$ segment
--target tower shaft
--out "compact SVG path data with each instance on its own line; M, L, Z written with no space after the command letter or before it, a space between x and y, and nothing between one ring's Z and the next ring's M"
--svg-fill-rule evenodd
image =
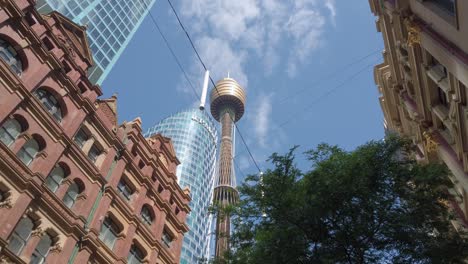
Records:
M236 122L240 120L244 113L245 107L245 92L241 86L234 80L230 78L224 78L217 83L211 93L210 105L211 113L216 120L220 123L222 127L219 163L219 167L216 184L213 197L213 203L222 208L238 203L239 199L239 195L236 189L236 184L233 166L233 127ZM225 252L230 249L229 244L231 228L231 219L229 214L222 210L217 214L216 229L216 245L215 254L217 259L223 259Z
M233 180L234 174L232 169L233 147L232 136L233 128L234 112L228 108L224 108L220 114L220 121L222 128L220 152L220 159L217 186L214 191L214 203L222 207L234 204L238 201L238 193L234 185ZM223 255L229 248L230 225L231 223L229 215L223 214L218 214L216 225L216 252L215 250L216 257L222 257Z

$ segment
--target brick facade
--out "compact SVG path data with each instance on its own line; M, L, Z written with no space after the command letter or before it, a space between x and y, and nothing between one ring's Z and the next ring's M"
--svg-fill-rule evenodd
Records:
M189 230L185 222L189 210L190 192L179 187L175 173L178 163L170 139L157 135L147 139L142 136L140 118L117 125L116 97L98 99L102 94L100 87L91 84L85 74L93 63L86 37L86 29L74 23L57 12L42 17L34 8L34 0L0 0L0 248L0 263L31 263L34 259L43 258L44 263L143 263L178 263L184 233ZM32 222L32 228L28 229L24 223Z

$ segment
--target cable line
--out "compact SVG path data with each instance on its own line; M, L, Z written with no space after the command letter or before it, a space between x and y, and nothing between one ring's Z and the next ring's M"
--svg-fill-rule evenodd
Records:
M279 125L280 128L283 127L295 119L300 115L304 113L311 108L321 101L323 99L335 92L340 88L345 86L348 82L354 79L359 75L369 68L375 66L376 63L381 60L380 57L379 59L359 70L359 71L354 74L346 79L338 85L331 89L314 100L308 105L300 111L297 112L292 115L285 121Z
M337 75L342 73L342 71L346 70L352 66L353 66L363 61L372 56L381 52L381 49L378 49L364 56L341 67L324 77L321 77L321 79L315 81L311 86L315 86ZM310 89L310 85L309 87L305 87L299 90L295 93L291 94L283 99L277 104L284 104L285 102Z
M164 41L166 46L169 50L172 55L172 56L180 69L189 85L194 93L197 99L201 97L200 96L194 87L193 83L190 80L180 61L171 47L167 39L163 33L156 20L153 16L150 9L149 11L148 9L148 14L149 14L152 21L158 31L160 35Z
M177 12L172 4L170 0L167 0L171 8L177 19L180 26L184 32L190 43L192 47L192 48L196 54L198 59L205 70L206 72L207 68L201 57L194 44L188 32L184 26ZM233 123L235 128L239 135L243 143L249 154L249 155L259 172L261 172L261 170L245 140L240 130L237 125L234 121L232 117L232 116L229 115ZM210 75L209 79L219 96L219 91L215 83L211 77Z

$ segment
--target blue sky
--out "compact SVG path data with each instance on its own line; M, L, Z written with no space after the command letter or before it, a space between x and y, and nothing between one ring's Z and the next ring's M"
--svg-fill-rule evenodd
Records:
M381 139L383 135L383 117L378 100L378 92L373 80L372 66L381 62L382 38L376 30L375 20L366 1L332 0L238 0L234 1L212 0L173 0L174 5L201 55L215 80L226 76L229 70L231 76L243 85L247 93L246 113L238 125L255 158L262 169L268 167L265 161L272 152L284 153L294 145L300 145L300 153L322 142L338 145L349 150L370 140ZM119 121L132 120L138 116L142 117L144 130L173 113L197 105L197 99L148 16L103 85L104 97L118 93ZM199 94L204 72L166 0L158 0L151 11L183 65ZM256 170L242 143L237 139L237 155L236 162L242 171L237 173L239 178ZM308 165L300 158L299 165L304 168ZM346 66L366 56L370 56L350 66Z

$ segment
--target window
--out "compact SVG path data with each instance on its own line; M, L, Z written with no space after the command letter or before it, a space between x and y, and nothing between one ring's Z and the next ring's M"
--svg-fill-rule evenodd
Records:
M53 116L56 121L60 122L62 119L62 113L61 108L57 100L54 95L53 95L49 92L45 90L40 88L34 92L35 97L39 100L48 112Z
M121 179L118 184L117 188L121 195L128 200L130 200L133 193L134 192L127 182L123 179Z
M10 146L16 139L18 136L22 131L20 123L15 119L8 119L0 128L0 141L2 141L6 146Z
M0 202L4 202L10 195L9 191L4 189L0 188Z
M40 264L45 263L45 260L48 254L53 243L53 242L49 234L44 234L41 238L33 253L31 257L30 264Z
M445 107L449 107L449 105L446 93L439 87L437 87L438 93L439 103L445 106Z
M95 163L98 157L101 153L101 150L95 145L93 145L89 151L88 154L88 158L94 163Z
M83 147L85 143L89 138L88 134L85 132L83 128L81 128L77 133L74 138L75 143L81 148Z
M134 244L131 247L127 260L128 263L131 264L139 264L143 263L143 258L144 260L145 256L141 249L139 248Z
M54 49L54 45L48 37L44 37L43 40L43 42L48 51L50 51Z
M23 66L20 58L15 49L10 44L5 41L1 39L0 40L0 57L5 63L9 65L10 69L17 75L19 76L21 75L23 70Z
M101 231L99 237L110 249L112 249L116 240L117 240L117 236L119 232L119 229L112 219L110 217L106 217L101 228Z
M173 240L172 236L165 230L164 229L162 236L162 241L168 248L170 247Z
M58 188L62 182L65 177L65 173L62 167L58 166L56 167L55 167L46 179L45 184L46 182L46 186L53 192L56 192Z
M39 146L38 142L34 139L32 138L25 143L19 151L18 150L17 156L25 165L29 165L35 157L36 155L39 151Z
M12 234L10 238L7 246L14 254L19 255L25 246L29 239L32 231L34 227L33 221L28 217L26 217L21 219Z
M445 11L449 14L453 16L455 16L456 12L456 0L426 0L425 2L431 3L432 4Z
M80 192L80 191L79 187L77 183L73 182L69 187L63 198L63 201L65 205L69 208L71 208L74 204Z
M144 205L142 208L141 213L141 217L144 223L151 225L154 219L152 212L149 206L148 205Z

